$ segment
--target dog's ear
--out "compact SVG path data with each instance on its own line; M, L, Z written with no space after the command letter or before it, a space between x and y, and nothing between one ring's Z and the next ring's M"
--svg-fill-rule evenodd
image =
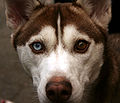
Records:
M109 27L108 26L108 24L111 19L111 0L77 0L76 3L81 5L87 13L91 18L91 19L97 23L98 24L104 27L105 28Z
M35 8L37 4L38 3L32 0L6 0L5 2L6 12L5 10L6 14L6 18L7 22L6 20L8 26L13 29L15 29L19 26L25 23L29 18L29 17L31 14L34 8Z

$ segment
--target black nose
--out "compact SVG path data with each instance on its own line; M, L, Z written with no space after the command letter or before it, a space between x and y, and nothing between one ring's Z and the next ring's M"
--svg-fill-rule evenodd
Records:
M49 100L53 102L58 103L67 101L70 97L72 93L72 87L70 82L66 80L62 77L55 77L53 78L47 83L46 88L46 94Z

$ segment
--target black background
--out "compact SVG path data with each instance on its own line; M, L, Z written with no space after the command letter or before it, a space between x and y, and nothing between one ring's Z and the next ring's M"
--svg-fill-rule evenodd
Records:
M112 19L109 25L109 33L119 33L120 31L120 0L112 0ZM67 2L71 2L74 0L55 0L55 2L61 2L62 3ZM98 1L99 3L99 0Z
M120 0L112 0L112 19L109 26L109 32L112 33L118 33L119 32L120 34Z

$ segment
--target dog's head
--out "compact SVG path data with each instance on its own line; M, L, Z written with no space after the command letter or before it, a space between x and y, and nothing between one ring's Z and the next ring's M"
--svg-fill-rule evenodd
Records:
M56 4L45 6L38 3L36 7L36 2L32 0L7 0L6 5L7 24L16 31L12 35L13 44L18 53L21 62L26 71L32 76L34 85L37 89L39 99L41 103L50 103L54 102L56 103L63 102L80 103L83 97L85 89L87 85L91 85L98 77L102 66L104 61L104 48L105 36L103 33L102 29L106 29L111 17L111 4L110 0L79 0L75 2L71 3L60 4Z

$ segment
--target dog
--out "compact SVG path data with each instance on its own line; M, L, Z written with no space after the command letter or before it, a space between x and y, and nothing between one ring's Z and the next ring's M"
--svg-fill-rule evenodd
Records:
M20 60L26 72L32 77L33 83L37 90L38 96L40 103L115 103L113 101L116 95L116 91L118 91L119 80L120 58L119 46L117 46L120 40L114 42L113 37L108 35L108 25L111 19L111 0L77 0L70 3L49 3L44 5L41 1L25 0L6 0L6 18L8 26L14 30L11 36L13 45L18 54Z

